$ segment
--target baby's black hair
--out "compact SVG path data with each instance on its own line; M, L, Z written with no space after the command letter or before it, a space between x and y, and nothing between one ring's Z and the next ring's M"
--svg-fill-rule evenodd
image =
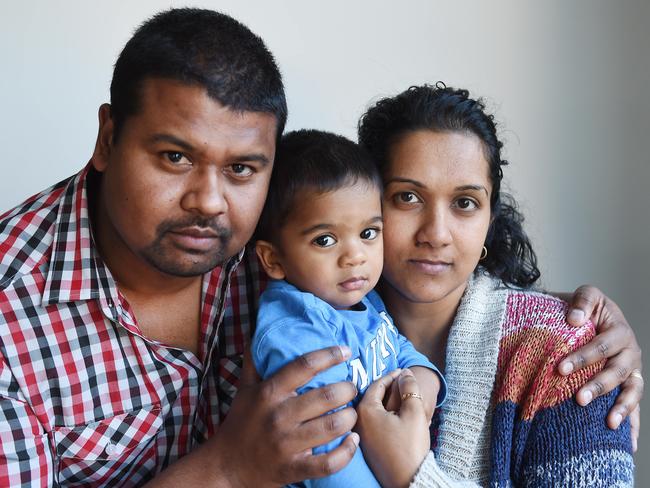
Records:
M267 198L255 235L256 239L271 241L285 222L293 208L300 203L295 201L297 194L306 188L317 193L324 193L355 184L360 181L367 181L370 187L376 187L381 194L383 184L376 164L368 152L358 144L340 135L316 130L299 130L285 134L277 147L273 171Z

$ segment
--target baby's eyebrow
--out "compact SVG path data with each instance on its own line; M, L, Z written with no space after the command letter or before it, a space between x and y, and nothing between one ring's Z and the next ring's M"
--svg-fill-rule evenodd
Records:
M305 229L301 232L301 235L306 235L318 230L328 230L332 228L334 226L331 224L325 223L321 223L309 227Z

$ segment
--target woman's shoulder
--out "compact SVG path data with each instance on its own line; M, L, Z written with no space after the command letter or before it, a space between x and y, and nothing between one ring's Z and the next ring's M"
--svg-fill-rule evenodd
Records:
M580 386L602 368L603 362L599 363L568 376L561 376L557 369L560 361L568 354L590 341L595 336L595 329L592 323L588 321L583 327L573 327L566 322L567 304L558 298L540 292L525 290L509 290L507 298L507 304L503 323L497 371L497 401L507 400L522 405L524 416L531 415L539 409L555 405L572 397Z

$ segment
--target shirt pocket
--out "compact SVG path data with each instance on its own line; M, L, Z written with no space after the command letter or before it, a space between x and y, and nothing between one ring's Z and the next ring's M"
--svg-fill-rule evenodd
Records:
M121 481L131 480L125 484L132 485L146 479L154 472L157 460L155 439L163 423L160 406L149 406L136 411L123 413L84 425L69 427L55 427L53 433L56 457L56 472L58 483L64 486L112 485L122 485Z

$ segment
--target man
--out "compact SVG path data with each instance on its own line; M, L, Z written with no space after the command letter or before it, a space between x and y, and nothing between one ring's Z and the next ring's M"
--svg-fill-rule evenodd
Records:
M147 21L127 43L116 64L111 89L111 105L100 106L97 144L89 165L78 174L33 197L0 217L0 323L5 325L0 352L0 485L140 485L155 478L156 486L194 486L272 486L325 475L342 468L353 455L359 437L352 433L335 452L313 457L310 449L350 431L357 416L351 408L324 415L351 400L357 392L350 383L340 383L298 397L294 391L322 370L347 359L348 350L337 348L310 353L261 384L240 368L263 277L245 251L264 201L273 164L275 145L286 121L286 105L281 78L272 56L258 37L229 16L205 10L181 9L164 12Z

